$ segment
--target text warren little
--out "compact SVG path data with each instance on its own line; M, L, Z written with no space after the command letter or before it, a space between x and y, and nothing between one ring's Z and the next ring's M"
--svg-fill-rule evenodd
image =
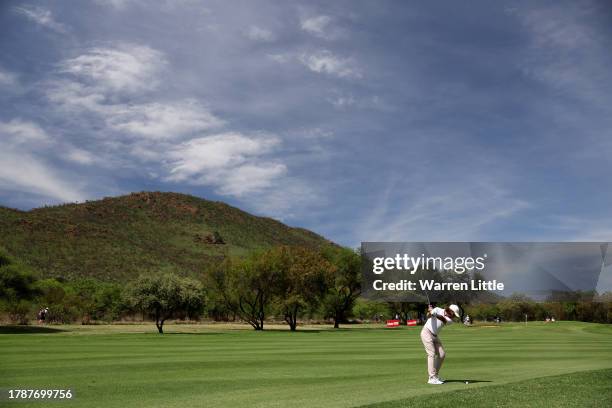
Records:
M504 291L504 283L496 280L484 281L486 280L471 280L469 283L465 282L437 282L433 280L419 280L418 282L421 290L434 291L447 291L451 290L464 291L470 290L475 291ZM413 291L418 289L415 281L401 280L397 282L384 282L381 280L375 280L373 283L374 290L381 291Z

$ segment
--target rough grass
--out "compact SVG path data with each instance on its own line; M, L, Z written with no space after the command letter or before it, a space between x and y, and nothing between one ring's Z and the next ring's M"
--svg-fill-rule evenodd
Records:
M97 326L63 326L64 332L0 334L0 388L17 387L63 387L75 390L76 398L70 405L76 407L273 407L350 407L374 404L381 406L493 406L507 404L515 406L574 406L580 398L588 405L595 406L610 400L609 371L581 375L580 371L612 369L612 326L586 323L559 322L555 324L504 324L500 327L448 327L441 335L449 357L441 375L453 381L439 387L426 384L425 355L416 328L385 329L374 326L354 327L338 330L314 326L292 333L279 326L264 332L251 331L242 326L206 325L168 325L166 335L157 335L153 325ZM38 403L14 403L17 407L42 406ZM468 385L462 383L465 378L473 382Z

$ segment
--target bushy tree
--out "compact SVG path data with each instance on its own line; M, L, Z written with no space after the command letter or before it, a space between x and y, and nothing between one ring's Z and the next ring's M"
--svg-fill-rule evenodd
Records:
M31 311L31 301L38 292L36 286L37 277L29 268L10 257L5 251L0 249L0 307L7 311L10 319L15 323L24 324L28 324L28 316Z
M271 251L253 253L246 259L234 262L228 259L222 263L216 268L209 272L208 279L211 285L223 300L227 308L249 324L256 330L263 330L265 319L270 309L272 300L280 285L282 266L279 259Z
M269 259L274 259L274 264L277 265L280 276L279 283L275 293L276 301L285 320L289 326L291 331L296 331L298 314L304 309L319 304L323 298L334 275L335 267L317 252L306 248L281 246L268 251Z
M80 315L77 299L73 296L66 282L61 282L55 279L45 279L38 282L37 285L40 294L37 299L39 307L49 307L49 312L47 316L47 321L58 323L70 323L76 321Z
M165 321L170 318L185 317L195 318L200 316L204 308L204 292L201 283L195 279L182 277L169 273L153 275L142 275L134 282L127 287L124 295L128 304L155 318L155 323L159 333L163 333L163 326Z
M352 314L357 318L363 321L385 319L393 315L393 313L390 309L389 304L385 302L370 301L362 298L357 299L353 308Z
M361 259L360 254L348 248L328 248L323 254L335 268L334 272L330 279L326 296L323 301L323 307L325 314L334 319L334 328L339 328L340 323L345 321L351 312L356 300L361 293L361 285L362 281L361 268Z

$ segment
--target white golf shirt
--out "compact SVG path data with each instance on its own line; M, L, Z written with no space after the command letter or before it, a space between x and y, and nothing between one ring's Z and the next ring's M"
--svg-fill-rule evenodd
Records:
M432 310L430 318L426 322L425 326L432 334L437 335L442 327L445 325L436 316L443 317L447 324L452 324L452 319L445 315L444 309L437 307Z

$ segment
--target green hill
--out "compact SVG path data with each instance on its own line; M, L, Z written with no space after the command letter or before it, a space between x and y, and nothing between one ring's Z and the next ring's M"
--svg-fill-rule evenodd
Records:
M92 277L106 281L124 282L145 271L164 269L195 276L200 275L204 269L228 256L240 256L252 250L281 244L318 247L330 244L328 240L308 230L291 227L269 218L255 216L221 202L214 202L178 193L142 192L78 204L68 204L23 211L0 207L0 245L12 255L40 272L42 276L69 279Z

